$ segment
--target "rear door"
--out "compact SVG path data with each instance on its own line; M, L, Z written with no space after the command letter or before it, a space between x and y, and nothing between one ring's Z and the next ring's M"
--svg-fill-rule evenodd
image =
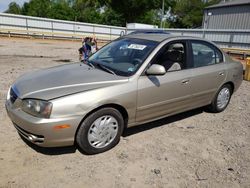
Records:
M193 106L196 107L206 105L210 103L215 94L223 83L226 77L225 63L223 61L223 56L219 49L210 43L204 41L198 40L189 40L190 52L189 52L191 60L191 66L193 74L192 79L192 90Z

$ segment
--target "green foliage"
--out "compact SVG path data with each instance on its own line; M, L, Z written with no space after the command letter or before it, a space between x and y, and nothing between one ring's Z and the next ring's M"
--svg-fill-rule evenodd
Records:
M150 24L155 25L159 25L160 23L160 19L158 15L157 17L158 11L156 10L151 10L146 12L144 12L146 13L141 16L136 18L134 22L139 23Z
M215 4L219 2L219 0L212 0L208 1L198 0L178 0L176 3L173 13L177 15L177 21L175 24L176 27L185 28L195 28L201 26L203 17L203 12L204 8L210 5Z
M147 12L154 9L159 7L159 0L154 1L150 0L118 0L120 1L114 0L106 0L102 1L106 6L111 8L115 11L119 13L125 18L126 22L134 22L137 18L142 16L143 15Z
M122 16L122 15L116 12L112 9L110 8L104 7L104 11L101 15L101 23L107 25L113 25L120 26L124 25L125 21L125 20Z
M31 16L42 17L48 17L48 15L51 9L51 1L49 0L31 0L29 1L31 2L27 3L26 2L25 13L23 9L22 13L23 11L23 14Z
M181 1L177 1L176 5L174 9L174 12L177 16L178 14L178 18L180 25L180 27L192 28L197 27L201 25L202 17L202 12L205 4L200 0L183 0Z
M8 7L8 10L4 11L7 13L16 14L21 14L21 10L20 6L16 3L15 2L11 2Z
M68 20L74 20L76 15L75 14L75 13L69 5L67 1L63 0L59 1L56 1L51 3L50 6L49 11L47 15L47 17L55 19Z
M93 23L100 23L101 21L100 13L98 12L99 4L97 1L93 0L74 0L72 1L71 1L73 6L72 7L73 11L77 12L76 13L76 19L77 21Z
M160 25L162 12L162 0L111 0L30 0L21 7L13 1L9 6L7 13L20 14L32 16L52 18L57 19L68 20L92 23L104 24L109 25L126 26L126 23L133 23L133 22L149 24ZM163 27L195 28L201 26L204 6L205 7L219 2L219 0L210 0L206 1L202 0L164 0L164 13L168 15L163 23ZM169 11L169 7L171 8L171 12Z

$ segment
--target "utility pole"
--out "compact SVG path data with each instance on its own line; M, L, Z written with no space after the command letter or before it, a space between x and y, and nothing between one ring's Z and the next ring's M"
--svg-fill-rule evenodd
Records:
M164 0L162 0L162 10L161 19L161 23L160 27L163 28L163 24L164 10Z

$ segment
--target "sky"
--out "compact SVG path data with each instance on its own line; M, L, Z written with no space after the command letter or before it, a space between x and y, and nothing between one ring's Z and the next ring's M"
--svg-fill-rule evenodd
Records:
M13 1L19 4L19 5L23 5L24 2L28 2L30 0L0 0L0 12L3 12L8 9L8 7L9 3L13 2Z

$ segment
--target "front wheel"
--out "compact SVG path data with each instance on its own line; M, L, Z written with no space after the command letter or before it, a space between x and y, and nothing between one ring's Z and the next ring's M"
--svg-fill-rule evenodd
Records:
M117 110L113 108L103 108L89 115L81 124L76 136L76 141L78 145L82 150L88 154L95 154L103 152L108 150L115 146L119 142L123 129L124 125L124 121L122 116L120 112Z
M223 85L217 93L215 97L209 107L209 109L213 112L223 112L221 111L225 110L229 103L231 98L232 92L232 87L228 84L224 84L226 85Z

